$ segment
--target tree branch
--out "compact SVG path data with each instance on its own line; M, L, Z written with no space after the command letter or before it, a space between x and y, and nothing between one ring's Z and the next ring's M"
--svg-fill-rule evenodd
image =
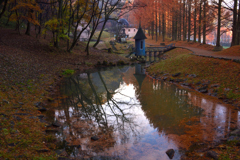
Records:
M1 18L4 13L6 9L7 3L8 0L5 0L3 8L1 13L0 14L0 20ZM0 2L0 6L1 4L3 2ZM4 0L2 0L2 1L3 1Z
M36 3L41 4L53 4L58 3L58 1L52 2L40 2L37 0L36 1Z

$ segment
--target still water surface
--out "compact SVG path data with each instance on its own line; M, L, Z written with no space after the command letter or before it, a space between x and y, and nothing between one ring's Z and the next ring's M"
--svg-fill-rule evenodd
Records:
M83 158L108 159L135 159L144 160L148 159L153 160L157 159L162 160L167 160L169 159L165 152L169 149L175 149L174 160L180 159L184 154L184 150L187 150L191 145L202 142L211 143L220 139L226 136L230 128L240 127L240 113L237 111L215 99L200 95L196 92L178 88L174 85L166 82L154 80L148 77L141 65L137 64L135 66L117 67L107 69L94 72L82 73L66 79L60 89L61 91L57 105L48 113L50 119L61 122L63 125L61 132L56 134L57 138L62 142L58 148L64 148L72 158L80 159ZM96 142L90 139L94 136L99 138Z

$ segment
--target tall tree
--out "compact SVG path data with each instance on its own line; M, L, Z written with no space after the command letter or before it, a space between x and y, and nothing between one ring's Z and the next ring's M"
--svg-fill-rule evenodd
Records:
M182 0L180 0L179 8L180 6L180 8L178 16L179 15L178 21L179 25L178 30L179 28L178 34L179 32L178 37L178 39L181 40L182 34Z
M197 30L196 22L197 18L197 0L194 0L194 42L196 42L196 35L197 33L196 34Z
M237 27L238 25L237 30L238 39L237 42L238 40L237 44L240 45L240 0L239 0L238 4L239 2L239 6L238 9L239 7L238 12L238 20Z
M198 23L199 27L198 34L198 42L201 43L201 36L202 22L202 0L200 0L199 9L199 22Z
M233 21L232 34L233 32L232 37L232 41L231 46L237 45L238 43L237 44L238 38L238 32L237 34L238 30L237 32L238 28L238 22L237 22L238 20L237 15L238 17L237 6L238 0L234 0L233 15Z
M72 13L73 21L72 28L73 26L72 32L73 30L73 37L72 42L69 48L68 49L69 52L71 52L73 48L74 48L78 41L81 35L89 26L92 20L93 16L92 15L96 12L92 12L91 4L88 2L91 0L85 0L84 2L80 1L76 1L76 3L74 3L74 9ZM83 10L82 8L83 6ZM80 27L80 31L79 29Z
M12 9L12 11L15 11L15 14L12 15L12 20L17 21L16 29L19 31L20 22L20 19L24 21L27 21L27 28L25 34L30 35L30 24L39 25L39 23L35 15L37 11L38 13L42 12L42 11L39 6L36 2L35 0L31 0L25 1L21 0L17 2L16 0L15 1L15 5Z
M221 32L220 34L221 24L221 10L222 0L219 0L218 7L218 19L217 34L217 39L216 46L219 47L220 47L220 40Z
M85 50L87 53L88 56L90 54L89 49L89 45L92 38L99 24L100 20L103 10L104 0L98 1L100 0L94 0L93 4L92 5L92 10L93 8L92 12L94 13L92 16L92 30L90 34L90 36L88 40L87 45L85 49ZM101 5L99 9L99 7L101 1Z
M159 38L161 35L161 29L162 31L161 25L162 27L161 20L161 13L160 0L158 0L158 18L159 22L158 20L159 26Z
M207 0L202 1L204 2L203 7L203 44L206 44L206 25L207 27L206 22L207 24L206 17L207 19L206 15L206 12L207 8L206 10L207 4Z
M188 0L188 43L190 41L191 33L191 6L192 0Z
M60 28L62 25L62 21L63 23L62 18L63 12L62 14L63 10L63 0L58 0L58 10L57 19L58 21L57 25L56 38L54 42L54 46L58 48L59 46L59 42L60 32Z
M140 9L140 8L145 6L145 4L139 3L135 3L133 4L129 2L124 3L126 4L120 2L120 0L116 1L116 3L112 4L112 0L105 0L103 6L103 15L102 13L103 18L104 19L99 22L104 24L102 26L96 42L93 46L94 47L96 47L100 41L101 37L102 34L105 27L105 26L109 20L117 20L121 17L130 12L136 11L134 10L136 9ZM119 13L117 12L121 11L118 15L114 17L110 15L113 15L113 13Z
M8 0L0 0L0 10L3 2L4 4L2 10L0 13L0 20L2 16L6 10Z
M164 11L162 14L162 41L164 42L165 41L166 29L165 15Z
M183 41L187 40L186 39L186 20L185 22L186 16L186 2L185 1L187 0L183 0Z
M156 20L155 25L155 29L156 35L155 33L156 37L156 43L158 40L158 13L157 15L158 7L158 2L159 1L155 0L155 22Z

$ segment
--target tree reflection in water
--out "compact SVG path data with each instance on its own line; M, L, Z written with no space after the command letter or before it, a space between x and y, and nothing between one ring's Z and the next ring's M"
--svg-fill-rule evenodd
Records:
M139 127L137 130L138 124L134 120L135 116L131 110L134 107L139 106L139 103L131 97L121 93L121 89L119 89L119 85L121 85L122 78L121 72L116 71L114 72L105 71L103 76L101 72L80 74L79 76L67 78L64 85L62 85L61 92L68 98L62 98L61 107L59 110L55 110L55 116L60 122L65 123L62 134L58 137L65 137L61 140L65 143L67 142L69 146L76 146L81 143L82 153L72 151L77 149L76 148L70 151L73 157L79 156L94 155L94 153L102 152L105 149L112 147L114 147L115 143L124 144L128 143L129 140L137 141L140 136ZM100 139L94 143L89 139L93 136L97 136ZM109 78L109 74L114 74L114 76ZM111 82L117 82L117 84ZM115 135L112 133L115 132ZM105 81L107 81L107 85ZM94 147L99 146L101 147Z
M53 117L64 124L61 132L56 136L63 142L61 147L66 149L71 155L77 159L98 156L106 156L113 158L132 159L159 159L164 160L168 158L164 151L171 148L176 149L174 159L180 159L181 155L179 151L180 147L186 149L194 143L203 142L212 142L227 135L230 128L234 128L240 125L240 114L236 111L225 105L219 104L219 102L187 90L178 88L172 84L161 81L154 80L146 76L141 65L136 65L135 68L115 68L104 71L92 73L84 73L74 77L67 78L61 88L62 98L59 106L52 113L49 117ZM91 141L91 136L96 136L100 139L96 141ZM77 148L80 143L81 148Z

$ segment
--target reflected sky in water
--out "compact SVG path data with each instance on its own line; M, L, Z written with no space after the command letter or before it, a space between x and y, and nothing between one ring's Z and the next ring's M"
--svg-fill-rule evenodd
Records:
M131 67L128 66L119 68L118 67L91 73L83 73L66 79L60 89L59 100L52 105L58 106L48 112L48 116L50 120L61 122L63 126L61 132L56 134L58 138L62 143L58 148L65 148L68 153L74 158L89 158L93 157L97 159L156 159L167 160L169 159L165 152L171 148L175 150L175 154L173 159L179 159L192 144L203 142L207 143L211 143L225 137L231 128L240 127L240 113L237 111L215 99L193 92L180 88L168 83L154 80L145 75L145 71L141 65L136 65ZM92 136L96 136L100 139L96 141L90 140ZM72 146L81 144L80 149Z

